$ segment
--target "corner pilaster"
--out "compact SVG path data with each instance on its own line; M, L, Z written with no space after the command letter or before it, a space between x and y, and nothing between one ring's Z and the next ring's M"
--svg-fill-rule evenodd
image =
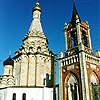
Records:
M81 42L78 46L79 50L79 57L80 67L81 81L82 89L82 93L83 95L82 96L83 100L90 100L89 95L89 91L88 78L87 71L86 62L84 48L84 46Z

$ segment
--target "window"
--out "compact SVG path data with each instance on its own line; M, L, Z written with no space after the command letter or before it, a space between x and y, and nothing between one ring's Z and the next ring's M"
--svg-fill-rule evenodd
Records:
M92 74L90 79L91 85L91 95L93 100L99 100L99 87L98 82L96 78L96 77L97 76Z
M67 84L65 85L69 86L67 88L68 95L67 99L70 100L79 100L78 87L78 83L76 77L73 75L71 75L69 79Z
M16 93L13 93L12 100L16 100Z
M82 42L84 46L88 47L87 37L85 32L83 30L82 33Z
M22 100L26 100L26 94L24 92L22 95Z
M77 40L75 31L74 30L71 34L71 43L73 49L76 45L77 47Z

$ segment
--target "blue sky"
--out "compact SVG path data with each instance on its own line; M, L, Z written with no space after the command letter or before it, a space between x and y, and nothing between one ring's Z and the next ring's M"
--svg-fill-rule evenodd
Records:
M7 58L9 54L9 50L12 50L12 57L14 56L14 52L17 50L18 50L22 43L22 40L25 35L28 31L29 27L31 23L32 17L32 8L34 7L37 0L0 0L0 42L0 75L4 74L3 73L3 66L1 60L3 61ZM42 9L42 13L41 18L42 25L44 32L46 35L48 39L49 43L49 48L56 54L60 51L65 51L65 42L63 29L65 21L66 23L70 22L72 14L73 5L72 0L38 0ZM91 33L92 47L94 51L98 49L99 51L100 49L100 0L76 0L76 5L79 15L82 21L83 20L88 21L91 31ZM58 69L58 65L57 68ZM58 72L58 70L56 71Z

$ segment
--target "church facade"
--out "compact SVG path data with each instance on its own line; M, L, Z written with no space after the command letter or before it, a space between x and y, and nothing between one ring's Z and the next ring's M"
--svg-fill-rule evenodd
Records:
M84 21L81 21L81 20L76 8L75 3L74 3L72 15L72 17L71 21L67 24L65 23L64 27L65 39L66 50L64 53L62 52L59 53L59 90L59 95L60 99L58 100L100 100L100 51L98 51L97 50L96 55L94 55L91 44L90 31L89 25L88 22Z
M85 21L81 21L81 19L78 13L74 2L73 7L72 17L71 21L67 24L65 22L64 28L65 40L66 50L63 54L63 52L59 52L58 56L59 70L59 85L56 85L56 56L53 52L49 50L48 45L48 40L45 35L43 31L41 22L40 20L42 11L38 2L37 2L35 6L32 10L33 17L32 20L29 30L22 40L22 44L20 48L15 52L15 55L12 59L10 55L3 63L4 67L4 75L0 76L0 100L100 100L100 51L97 51L95 56L92 49L91 41L89 24Z

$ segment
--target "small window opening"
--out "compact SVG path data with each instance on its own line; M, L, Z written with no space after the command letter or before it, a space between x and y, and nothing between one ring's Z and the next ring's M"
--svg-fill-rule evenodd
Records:
M86 34L83 30L82 33L82 41L83 45L87 47L88 46Z
M16 93L13 93L12 100L16 100Z
M77 41L75 32L72 32L71 35L71 43L73 49L76 45L77 47Z
M23 93L22 98L22 100L26 100L26 95L27 94Z

